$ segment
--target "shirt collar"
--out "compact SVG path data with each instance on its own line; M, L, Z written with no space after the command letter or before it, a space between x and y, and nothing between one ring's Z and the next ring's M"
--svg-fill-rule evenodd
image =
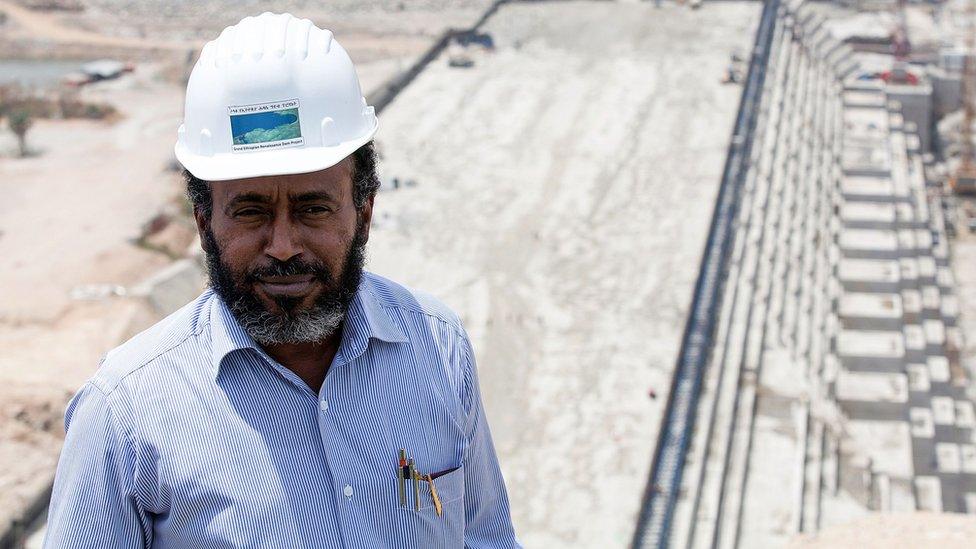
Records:
M391 343L406 343L408 340L400 327L396 324L370 288L368 282L368 275L364 273L363 279L350 304L343 326L342 340L337 355L343 362L349 362L362 354L372 338ZM210 322L211 342L211 360L214 378L216 377L225 358L231 353L244 349L253 349L263 356L265 352L242 328L227 305L219 295L213 292L211 300Z

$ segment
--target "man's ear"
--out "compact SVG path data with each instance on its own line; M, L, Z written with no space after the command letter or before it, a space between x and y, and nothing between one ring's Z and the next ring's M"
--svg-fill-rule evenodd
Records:
M369 232L371 221L372 211L374 203L375 194L369 196L359 213L359 222L361 225L361 229L363 236L363 243L368 242Z
M205 253L210 253L213 251L207 249L208 241L205 237L205 234L209 227L210 222L208 217L204 215L200 209L194 206L193 212L195 223L200 239L201 247Z

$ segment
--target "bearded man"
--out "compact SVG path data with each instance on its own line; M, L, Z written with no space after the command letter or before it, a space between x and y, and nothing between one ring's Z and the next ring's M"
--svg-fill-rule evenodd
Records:
M188 83L184 120L176 147L208 267L210 287L197 299L106 355L96 374L73 396L66 413L66 440L57 470L45 543L47 548L353 548L520 547L511 524L508 500L482 406L472 348L457 315L436 300L363 270L375 194L379 186L372 138L378 126L373 109L365 104L351 61L329 32L291 16L267 14L242 20L204 48Z

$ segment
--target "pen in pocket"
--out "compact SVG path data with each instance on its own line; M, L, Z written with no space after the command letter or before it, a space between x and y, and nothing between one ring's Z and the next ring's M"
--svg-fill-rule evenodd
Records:
M401 507L406 507L406 489L405 485L406 481L407 461L405 449L401 449L399 453L398 476L399 499Z
M414 460L411 458L409 461L409 470L412 482L413 482L415 511L420 511L420 496L418 480L419 476L415 467Z

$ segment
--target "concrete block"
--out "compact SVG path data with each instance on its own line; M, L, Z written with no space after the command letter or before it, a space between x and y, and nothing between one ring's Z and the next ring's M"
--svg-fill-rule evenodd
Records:
M859 141L854 139L847 139L841 155L841 163L845 175L855 175L885 177L890 176L891 166L890 157L881 140L876 139Z
M838 375L836 386L836 398L843 401L902 404L908 401L908 383L906 374L889 373L853 372L842 370Z
M969 429L976 428L976 416L972 402L964 400L957 400L955 403L955 415L957 427Z
M934 423L937 425L951 426L955 424L955 403L951 397L943 396L933 396L931 401Z
M889 293L898 291L900 279L901 281L899 263L892 260L876 260L840 259L838 267L838 276L845 291L856 292L882 292Z
M922 300L920 291L912 289L901 290L902 304L905 323L917 323L921 320L922 306Z
M895 209L893 204L848 201L842 206L840 216L845 227L859 229L890 229L894 228L896 217Z
M948 323L954 323L959 315L959 302L957 296L952 295L941 296L941 304L940 313Z
M880 421L852 420L848 423L848 432L852 440L861 451L871 458L872 467L875 472L886 474L894 478L905 479L911 479L914 473L911 436L909 424L903 421Z
M931 348L933 352L940 352L946 340L946 330L944 324L939 320L935 320L925 319L922 324L925 335L926 344Z
M937 284L944 288L955 288L954 276L950 268L946 266L939 266L937 273Z
M976 514L976 492L965 493L964 500L967 514Z
M953 474L961 472L961 459L959 445L952 443L937 442L935 445L936 467L939 472Z
M934 437L935 431L932 411L928 408L914 407L909 410L909 414L911 430L911 436L915 438L921 438L930 439Z
M903 333L891 331L871 331L843 330L838 334L837 341L838 355L846 369L853 370L900 371L902 361L905 355L905 345Z
M919 476L915 478L915 487L919 510L923 511L938 512L942 512L942 503L941 482L937 477L931 476Z
M930 311L941 311L942 298L940 289L935 286L924 286L921 290L921 295L922 307Z
M852 108L860 107L881 108L886 108L886 100L883 94L867 90L853 89L843 91L843 103L845 107Z
M944 356L933 356L927 358L927 365L929 372L929 377L932 382L945 383L949 382L950 377L949 362Z
M896 213L896 223L899 228L923 228L925 224L924 220L918 220L915 209L909 203L900 202L894 204Z
M908 382L908 387L910 391L922 393L927 393L931 390L931 386L929 378L929 374L927 366L923 364L908 364L906 367Z
M932 248L934 246L932 232L930 229L913 229L915 230L905 229L909 232L914 232L915 238L915 245L917 250L922 251ZM922 275L926 277L926 273L923 270ZM933 271L932 276L934 277L935 273ZM920 267L921 265L921 259L920 261Z
M903 330L904 336L904 342L906 353L919 354L924 354L926 343L926 338L924 330L921 326L912 324L904 326Z
M197 260L191 259L182 259L171 264L133 288L132 294L146 299L156 313L162 316L168 315L198 296L204 288L207 280L205 270Z
M917 280L919 276L919 270L918 263L916 258L901 258L898 260L900 268L900 278L907 283L905 284L910 287L917 285Z
M928 151L931 145L931 140L929 128L931 124L933 91L931 85L924 80L915 85L909 85L887 84L886 89L886 94L889 99L896 100L901 103L901 110L906 120L914 123L916 130L921 141L920 146L923 150ZM916 145L916 150L920 147Z
M897 231L897 236L899 245L904 252L917 254L932 248L932 240L930 232L925 230L902 229Z
M968 474L976 474L976 445L968 444L960 444L959 446L962 472Z
M934 283L937 275L937 265L935 260L933 257L924 255L917 258L919 277L924 283Z
M903 314L900 294L893 293L862 293L850 292L841 296L839 304L839 314L844 327L854 329L882 329L895 330L901 327Z
M896 479L891 481L890 485L891 489L891 511L903 513L915 512L917 506L911 479Z
M900 199L894 193L893 186L888 178L849 175L842 178L841 183L841 191L842 195L845 200L889 203L894 203Z
M839 245L845 258L866 259L897 259L901 254L897 235L894 231L851 229L840 232Z
M898 130L902 130L904 121L904 117L896 110L892 110L894 111L889 111L889 128L893 131Z
M965 346L965 339L961 328L957 326L945 328L945 352L960 352Z

